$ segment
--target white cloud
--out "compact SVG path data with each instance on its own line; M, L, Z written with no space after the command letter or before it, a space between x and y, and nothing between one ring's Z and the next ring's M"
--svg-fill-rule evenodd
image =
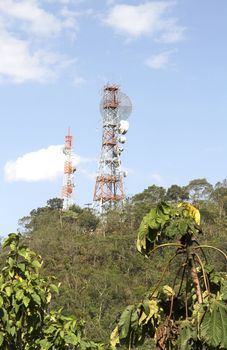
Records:
M63 153L63 145L52 145L47 148L45 148L32 152L27 153L19 157L15 160L11 160L6 163L4 167L4 172L6 182L14 182L21 181L28 182L51 181L56 180L59 176L63 176L63 173L65 157ZM76 154L74 154L72 158L73 165L77 168L79 164L78 171L83 175L91 180L93 180L95 176L95 173L85 168L90 166L93 163L97 164L97 158L82 157Z
M64 145L52 145L47 148L25 154L15 160L7 162L4 168L5 177L6 181L10 182L19 181L31 182L44 181L53 181L63 174L64 156L62 150ZM79 164L81 159L78 155L74 155L74 160L75 166Z
M4 31L0 31L0 76L2 81L7 80L13 81L17 83L22 83L26 81L34 81L43 82L51 80L55 78L60 70L69 66L74 62L61 55L43 50L38 50L32 52L28 42L17 38Z
M184 37L185 28L177 25L175 20L173 19L166 21L165 24L163 22L163 29L164 29L159 39L160 42L169 44L174 43L181 41Z
M36 0L0 0L0 82L8 82L21 83L29 81L44 82L49 82L58 77L62 71L75 64L76 59L72 59L54 50L53 48L61 34L65 30L70 30L71 37L78 29L76 17L69 12L65 11L57 13L51 13L41 7L41 3Z
M160 69L167 68L170 62L170 57L173 52L174 51L165 51L156 55L152 55L152 56L146 59L144 63L149 67L156 70Z
M181 40L183 36L184 28L178 25L176 19L168 17L168 13L175 3L174 2L154 1L150 1L143 4L137 5L132 5L122 4L116 5L110 9L107 18L102 21L117 32L132 38L137 38L143 35L149 35L155 37L156 40L168 43L172 43Z
M12 0L0 0L0 14L4 16L7 20L19 20L18 25L27 32L30 32L41 35L47 35L56 34L62 30L63 24L59 19L52 14L47 12L40 8L35 0L23 0L19 2Z

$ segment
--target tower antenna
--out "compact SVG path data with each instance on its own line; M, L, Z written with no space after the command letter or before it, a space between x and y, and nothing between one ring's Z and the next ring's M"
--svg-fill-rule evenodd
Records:
M72 162L73 154L73 137L71 134L70 126L68 129L68 135L65 136L65 144L63 150L64 156L65 154L64 168L63 189L63 208L66 210L70 209L69 208L73 203L74 180L74 174L76 170L76 169L73 165L73 160Z
M123 179L123 177L127 176L126 172L123 172L121 168L121 154L123 151L123 145L126 140L125 134L127 133L129 125L127 120L131 112L132 108L131 102L127 95L122 92L121 91L118 85L112 84L107 84L103 90L103 94L100 105L100 111L103 119L102 136L102 143L101 154L94 192L93 201L99 212L102 213L105 209L122 204L125 197Z

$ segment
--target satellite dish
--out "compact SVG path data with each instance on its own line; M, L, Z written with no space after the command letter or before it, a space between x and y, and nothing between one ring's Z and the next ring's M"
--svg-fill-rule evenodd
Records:
M128 96L124 93L120 91L118 93L118 104L119 102L118 109L118 115L120 120L127 120L130 115L132 111L132 105L130 100Z
M65 147L63 147L62 151L64 152L62 153L66 155L69 154L69 150Z
M116 88L117 91L113 92L111 92L105 93L100 102L100 112L103 117L107 117L109 119L113 118L114 122L118 122L122 120L127 120L132 111L132 105L130 100L128 96L127 95Z
M127 133L129 126L129 122L126 120L121 120L119 124L119 133L123 135Z
M126 142L126 137L125 136L121 136L120 135L119 142L123 144L124 143Z

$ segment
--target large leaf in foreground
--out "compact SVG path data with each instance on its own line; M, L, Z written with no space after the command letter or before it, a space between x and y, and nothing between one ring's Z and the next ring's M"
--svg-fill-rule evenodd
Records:
M201 339L205 341L209 346L214 347L220 347L227 350L227 306L223 301L214 300L210 305L209 309L206 312L201 324L200 332L201 336Z
M188 320L183 320L180 325L179 330L179 334L177 342L178 345L180 350L192 350L197 348L196 346L197 334L196 330L192 323Z
M154 247L156 241L157 241L163 227L170 217L170 213L171 209L166 203L160 203L157 207L153 209L146 215L144 217L139 228L137 240L137 248L140 253L147 255Z

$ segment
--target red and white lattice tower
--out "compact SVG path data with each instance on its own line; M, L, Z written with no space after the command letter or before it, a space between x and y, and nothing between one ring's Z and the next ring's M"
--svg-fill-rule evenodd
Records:
M74 173L76 169L73 165L73 159L72 161L73 155L73 138L70 133L70 127L68 130L68 134L65 138L65 144L63 150L64 156L65 154L64 169L63 190L63 208L67 210L73 203L74 180Z
M93 196L94 205L100 213L109 208L118 204L122 204L125 197L123 179L126 173L121 170L121 154L123 150L123 145L127 139L122 135L126 134L129 125L127 119L131 112L132 107L128 96L121 92L119 86L111 84L104 86L103 95L100 106L100 111L103 118L102 139L102 143L101 154L94 192L94 198Z

